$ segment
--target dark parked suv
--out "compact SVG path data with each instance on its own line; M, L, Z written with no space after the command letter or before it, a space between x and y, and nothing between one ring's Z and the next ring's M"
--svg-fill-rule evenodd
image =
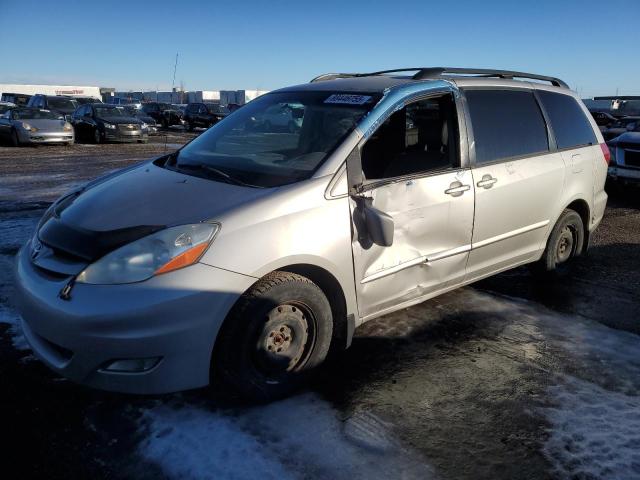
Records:
M67 121L70 121L71 116L78 106L78 102L74 99L64 96L52 96L40 94L37 94L29 99L28 106L30 107L49 110L52 111L57 112L63 115Z
M92 141L97 144L107 141L134 142L146 143L148 139L147 131L143 122L127 113L122 107L100 103L86 104L78 108L74 113L71 120L77 140Z
M186 106L185 122L185 126L190 132L196 127L202 127L209 128L224 118L230 113L227 108L217 104L191 103Z
M160 125L164 128L174 125L184 125L183 112L170 104L158 102L143 103L141 110L152 118Z
M18 106L25 106L28 104L29 100L32 96L27 94L16 93L12 93L4 92L0 98L0 101L13 103Z

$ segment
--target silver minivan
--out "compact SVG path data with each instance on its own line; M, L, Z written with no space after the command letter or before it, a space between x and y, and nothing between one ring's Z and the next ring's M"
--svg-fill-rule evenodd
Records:
M585 252L604 211L607 198L604 189L609 153L597 126L578 97L558 78L498 70L421 68L360 74L328 74L302 85L277 90L248 103L178 151L98 179L60 198L47 210L31 240L20 250L15 264L23 331L35 354L60 375L97 388L133 393L161 393L205 386L214 381L248 398L266 400L286 395L313 373L333 349L348 348L355 328L362 323L502 271L533 262L540 271L550 271ZM264 117L276 108L297 123L298 129L267 127Z

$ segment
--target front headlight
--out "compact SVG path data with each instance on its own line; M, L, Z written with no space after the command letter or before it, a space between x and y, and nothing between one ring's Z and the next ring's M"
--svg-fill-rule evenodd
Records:
M141 127L144 131L144 129L148 129L148 125L147 124L143 122L141 125Z
M38 129L25 122L21 122L20 126L25 130L28 131L34 132L38 131Z
M67 123L66 122L63 128L63 129L65 132L69 132L72 131L72 127L71 124Z
M108 254L89 266L77 276L76 281L80 283L95 284L120 284L137 282L145 280L159 274L165 273L191 265L197 262L206 250L220 228L218 224L208 223L202 223L173 227L160 231L126 245Z
M116 129L116 125L110 123L106 123L105 121L104 126L105 128L110 129Z

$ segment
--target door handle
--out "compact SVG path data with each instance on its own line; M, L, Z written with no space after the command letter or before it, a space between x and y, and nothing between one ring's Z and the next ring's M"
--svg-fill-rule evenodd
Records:
M487 175L483 175L482 179L477 183L477 186L482 188L489 189L499 180L495 178L494 178L489 174L485 174Z
M450 195L454 197L462 196L464 192L470 190L471 187L469 185L465 185L458 181L457 181L450 183L450 188L444 191L446 192L443 193Z

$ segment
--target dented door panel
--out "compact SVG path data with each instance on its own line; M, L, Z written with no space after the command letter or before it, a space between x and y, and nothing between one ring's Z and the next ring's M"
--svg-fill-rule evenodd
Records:
M358 226L354 222L353 252L359 312L361 317L367 317L396 305L422 296L461 281L464 277L473 228L474 194L471 172L465 168L460 170L390 183L379 187L365 194L370 197L372 206L392 216L394 221L394 238L392 247L382 247L368 242L359 235ZM451 194L446 192L453 186L469 186L468 190ZM352 219L357 205L351 198Z

